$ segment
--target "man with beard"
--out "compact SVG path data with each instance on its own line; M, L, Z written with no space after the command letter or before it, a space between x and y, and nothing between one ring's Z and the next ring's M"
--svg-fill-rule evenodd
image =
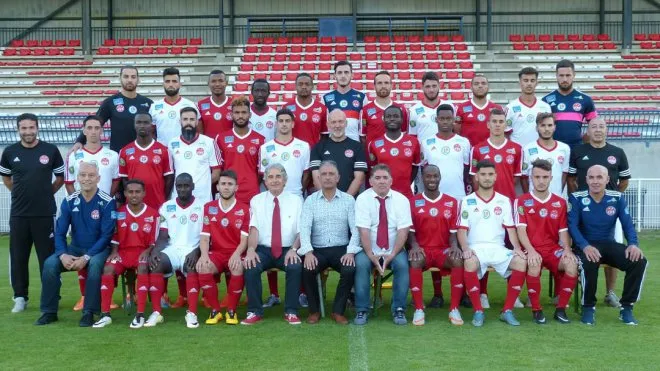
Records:
M215 140L207 136L198 133L197 128L198 124L196 108L190 107L184 107L180 113L181 135L170 140L168 147L175 176L185 172L192 175L195 188L193 194L200 202L204 203L208 202L212 199L211 190L212 183L217 182L220 172L220 167L221 160L219 148Z
M491 110L496 109L503 110L501 106L489 100L488 101L489 84L487 78L483 75L475 75L471 82L472 99L459 104L456 111L456 121L454 131L469 140L471 146L473 147L489 138L489 130L487 124Z
M232 129L232 115L231 98L226 95L227 81L225 73L221 70L216 69L211 71L208 78L208 87L211 92L211 96L204 98L197 102L197 108L200 114L200 125L198 129L200 133L215 139L219 134Z
M369 143L386 133L385 125L383 120L383 116L385 109L393 105L401 107L404 114L401 132L408 132L408 112L400 105L396 103L391 99L392 81L389 71L379 71L374 78L374 88L377 96L374 101L370 102L363 107L361 115L362 117L362 125L361 138L363 143Z
M338 61L334 66L334 72L337 88L322 97L328 112L338 108L344 112L347 118L346 136L356 141L360 141L361 112L363 107L368 101L365 94L356 90L351 87L351 82L353 74L352 67L350 63L346 61ZM322 133L327 135L327 132Z
M162 99L155 101L150 108L149 112L152 116L154 124L156 128L156 138L162 144L167 145L172 138L178 137L181 133L179 112L185 107L192 107L196 110L195 104L191 101L182 97L179 93L181 87L180 74L178 69L170 67L163 70L163 85L166 96Z
M409 125L409 134L417 137L420 144L426 139L433 136L437 133L436 112L437 108L442 104L450 104L452 103L441 100L439 93L439 76L434 72L426 72L422 78L422 83L423 97L422 101L418 102L410 108Z
M385 164L391 169L392 183L392 189L402 194L410 200L413 196L411 185L417 174L419 166L421 162L419 143L413 136L401 132L401 128L403 117L403 110L397 106L391 106L386 109L383 116L387 131L384 135L375 140L368 145L368 151L370 159L373 164Z
M535 91L538 79L538 71L532 67L525 67L518 73L521 94L518 98L510 102L505 108L507 124L507 131L510 135L511 140L521 145L523 148L538 139L536 120L537 116L541 113L551 113L552 111L549 105L543 101L536 98Z
M554 91L542 98L550 107L555 115L557 129L554 135L555 139L565 143L572 149L575 146L582 143L582 126L584 122L588 122L598 116L595 106L591 97L572 87L575 76L575 68L573 63L569 60L563 59L556 66L556 74L558 89Z
M136 135L134 124L135 115L139 112L148 112L154 101L137 93L136 91L139 81L139 77L137 67L130 65L126 65L121 68L120 73L120 78L121 88L119 92L105 99L101 104L96 114L103 119L103 125L109 120L112 122L111 128L110 149L117 152L136 139ZM76 142L69 152L71 152L81 149L86 142L85 135L81 133Z
M327 110L322 101L314 99L312 93L314 85L311 75L304 73L300 73L296 78L296 97L283 105L293 113L294 117L293 136L308 143L311 148L318 143L321 137L321 133L328 133L327 122Z
M266 79L255 79L251 88L251 94L253 98L253 104L251 105L250 128L260 134L268 141L275 138L277 120L276 115L277 111L267 105L268 100L270 93L270 85Z
M40 273L43 273L44 262L54 250L53 232L56 209L54 195L61 187L64 181L65 166L61 155L56 146L38 139L38 118L35 114L26 113L17 117L17 125L20 141L7 147L0 158L0 173L4 184L11 193L10 225L10 239L9 244L11 284L14 292L13 299L15 303L11 313L17 313L25 310L28 300L29 272L29 260L33 242L39 263Z

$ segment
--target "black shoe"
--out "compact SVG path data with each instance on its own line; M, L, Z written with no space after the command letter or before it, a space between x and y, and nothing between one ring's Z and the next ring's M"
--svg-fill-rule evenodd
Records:
M473 307L469 297L468 295L464 294L461 300L461 304L460 305L465 308L469 308L471 309Z
M444 304L444 298L441 296L433 296L431 300L428 304L427 307L432 308L441 308Z
M79 324L80 327L91 327L94 323L94 318L93 313L89 312L85 312L82 316L80 321Z
M567 316L565 309L556 309L553 316L555 320L557 320L559 323L566 324L571 322Z
M58 317L56 313L43 313L39 319L35 322L35 325L40 326L47 325L51 323L56 322L58 321Z
M546 322L546 318L542 310L537 310L539 311L533 311L533 317L534 321L538 324L545 324Z

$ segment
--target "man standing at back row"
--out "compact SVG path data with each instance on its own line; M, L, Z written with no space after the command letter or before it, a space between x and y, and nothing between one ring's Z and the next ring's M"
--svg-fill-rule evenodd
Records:
M368 102L365 94L356 90L351 87L351 82L353 74L352 67L350 63L346 61L338 61L334 67L334 72L337 86L336 90L331 91L323 96L323 100L326 106L328 112L338 108L346 114L347 120L346 136L356 141L360 142L361 124L361 113L362 109ZM322 133L327 135L327 132Z
M53 228L56 206L53 194L62 187L65 168L63 160L57 147L38 139L38 119L35 114L21 114L17 119L18 133L21 141L11 145L3 151L0 161L0 174L5 185L11 191L10 232L10 274L15 304L11 312L15 313L25 311L28 299L29 273L29 259L33 242L34 244L42 274L45 259L54 251ZM55 174L55 181L51 180Z
M170 140L177 137L181 134L180 117L180 111L186 107L192 107L197 111L195 104L191 101L182 97L179 93L181 86L180 74L178 69L170 67L163 70L163 85L166 96L162 99L155 101L148 112L152 115L153 123L156 128L156 136L158 141L167 146Z
M214 139L221 133L232 129L232 98L226 95L227 80L224 71L215 69L211 71L208 78L208 85L211 92L211 96L204 98L197 102L197 108L200 115L200 119L199 132Z
M537 116L542 113L551 113L552 111L549 105L545 102L536 98L535 91L538 79L538 71L532 67L525 67L518 73L521 94L518 98L510 102L505 108L507 127L507 132L511 134L510 139L518 144L523 148L527 145L534 142L538 137L536 122Z

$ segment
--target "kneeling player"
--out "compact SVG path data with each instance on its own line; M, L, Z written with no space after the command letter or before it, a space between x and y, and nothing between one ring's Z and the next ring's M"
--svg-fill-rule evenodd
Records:
M199 282L206 298L211 306L212 310L206 324L215 325L222 319L220 304L218 300L218 287L213 275L229 271L231 275L228 286L228 296L226 323L234 325L238 323L236 308L242 292L244 283L242 262L241 258L246 249L249 230L249 223L250 211L247 205L237 202L235 195L238 188L236 173L230 169L221 173L217 187L221 199L207 203L204 207L203 225L200 242L201 256L196 266L199 277Z
M175 271L180 270L186 275L186 284L188 308L185 318L188 329L199 327L196 314L199 294L199 281L195 267L200 256L200 235L202 228L203 204L192 195L194 184L191 176L187 173L181 173L175 178L176 199L165 202L160 209L160 232L156 244L156 248L150 258L150 295L154 311L149 317L144 326L151 327L163 322L162 309L160 303L164 288L164 275L171 276Z
M113 294L115 287L115 277L130 269L137 271L137 313L130 325L131 328L140 328L145 324L144 314L149 286L149 280L147 262L150 254L155 244L159 216L156 210L146 205L143 201L145 194L145 185L141 180L131 179L124 184L124 196L128 203L117 210L117 217L115 234L112 240L112 251L106 261L101 288L101 305L102 317L92 326L96 328L104 327L112 323L110 312Z
M426 165L422 172L422 178L425 189L424 193L414 196L411 207L413 225L408 236L410 266L409 271L411 292L415 309L413 320L413 325L423 325L425 321L423 298L423 278L422 271L432 268L439 268L445 270L450 270L451 300L449 319L453 325L462 325L463 321L458 309L464 289L463 282L464 269L461 250L457 247L456 234L456 222L458 206L457 200L450 196L439 191L439 187L441 176L439 167L433 165Z
M483 276L490 266L502 276L508 279L506 298L500 319L510 325L516 326L520 325L513 314L512 309L524 283L527 268L526 257L520 248L513 222L511 210L511 203L508 198L494 191L493 187L497 177L494 164L487 159L477 162L475 179L478 186L477 190L462 200L461 205L457 237L463 252L465 273L464 278L467 292L471 300L474 310L473 325L479 327L483 325L484 314L480 300L479 278ZM506 248L504 243L505 231L513 247L513 251Z
M567 205L564 199L549 191L549 186L552 180L552 165L548 160L538 159L532 163L531 179L533 187L532 191L520 196L515 200L514 207L515 222L520 243L526 250L528 263L527 286L535 322L541 324L546 322L540 303L539 296L541 289L540 278L541 268L546 267L554 276L559 278L559 299L557 303L554 318L561 323L569 323L565 310L577 281L577 258L572 252L569 238L567 222Z

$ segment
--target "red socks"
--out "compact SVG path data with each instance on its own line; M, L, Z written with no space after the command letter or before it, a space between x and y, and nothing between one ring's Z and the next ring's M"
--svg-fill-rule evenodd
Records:
M526 273L521 271L513 270L507 284L507 292L504 306L502 311L512 310L514 306L515 302L519 295L521 291L524 284Z
M438 297L443 296L442 287L442 276L440 271L432 271L431 274L434 292L434 296Z
M451 291L451 295L450 311L459 307L462 297L464 290L464 270L461 266L457 268L452 268L450 277Z
M176 276L179 293L179 296L184 297L186 297L187 293L187 289L186 278L181 271L176 271Z
M220 305L218 299L218 287L214 275L209 273L210 274L198 274L199 282L201 289L204 290L204 296L210 305L212 309L216 311L220 311Z
M487 271L481 279L480 282L480 293L488 295L488 284L489 272Z
M234 275L229 283L228 294L228 310L235 312L239 301L243 291L244 281L244 277L241 273L241 275Z
M481 305L480 296L480 285L477 273L476 271L472 272L464 271L464 282L466 291L469 296L475 312L480 311L484 311Z
M268 282L270 293L272 295L279 297L278 285L278 281L277 272L273 271L273 272L269 271L267 274Z
M86 283L87 273L87 268L84 268L78 271L78 279L81 296L85 296Z
M145 273L146 274L137 274L137 288L136 292L137 300L137 313L144 313L146 305L149 288L149 275Z
M526 278L526 282L528 293L529 299L531 303L532 309L533 311L537 311L542 309L540 303L540 295L541 287L540 276L532 276L527 274Z
M197 313L198 302L199 298L199 280L197 272L188 272L185 280L188 304L188 310L193 313Z
M150 285L149 289L153 310L158 312L162 312L161 302L161 298L163 294L165 283L162 273L150 273L149 276Z
M564 309L567 306L574 288L575 288L577 281L577 276L570 276L564 272L562 279L560 283L560 289L558 302L556 308Z
M409 268L409 281L412 298L415 309L424 309L423 298L423 274L421 268Z
M102 274L101 288L100 293L101 291L101 313L109 313L112 300L113 293L115 288L114 279L114 275L110 274Z

